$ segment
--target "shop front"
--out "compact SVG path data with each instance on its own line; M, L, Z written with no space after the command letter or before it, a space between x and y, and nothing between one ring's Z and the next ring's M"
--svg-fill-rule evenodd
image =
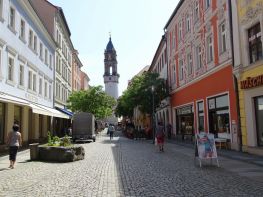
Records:
M177 109L176 110L176 122L177 122L176 126L177 136L181 136L182 140L189 139L193 140L192 139L192 138L194 135L194 120L193 105L186 105L188 106L181 107Z
M241 127L242 133L243 151L255 154L263 155L263 65L256 68L243 73L239 81L239 91L240 107Z

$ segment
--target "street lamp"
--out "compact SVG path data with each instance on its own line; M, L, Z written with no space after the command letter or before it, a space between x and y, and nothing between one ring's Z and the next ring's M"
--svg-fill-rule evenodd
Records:
M152 127L153 141L153 145L155 142L155 124L154 109L155 105L154 104L154 94L155 88L152 84L151 88L152 94Z

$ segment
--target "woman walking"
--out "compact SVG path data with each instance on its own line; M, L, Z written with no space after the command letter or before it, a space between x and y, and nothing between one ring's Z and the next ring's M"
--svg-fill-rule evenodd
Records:
M10 164L9 168L14 169L14 166L16 161L16 157L19 146L22 146L22 140L21 133L19 131L19 126L18 124L14 124L13 127L13 131L9 132L8 134L7 141L7 145L9 145L9 156Z
M158 122L158 125L156 131L157 145L159 146L159 150L160 152L164 152L164 139L165 135L164 131L164 127L162 123L163 122Z

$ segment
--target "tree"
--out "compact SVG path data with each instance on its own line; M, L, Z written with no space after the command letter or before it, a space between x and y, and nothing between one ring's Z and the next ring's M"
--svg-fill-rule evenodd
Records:
M153 95L154 97L154 104L155 108L161 101L162 100L168 96L168 92L166 86L165 80L161 78L159 78L159 74L157 73L151 73L147 72L139 76L134 77L132 81L130 86L128 88L123 94L118 101L117 107L116 110L116 115L120 116L122 115L131 117L133 113L133 109L138 106L141 112L149 114L152 114L153 100ZM154 87L154 91L152 91L152 87Z
M116 104L116 102L114 98L108 95L102 90L102 86L95 86L93 87L92 87L88 90L77 91L72 93L69 97L68 102L68 107L74 112L88 112L94 114L95 117L99 119L103 119L113 114L113 108Z

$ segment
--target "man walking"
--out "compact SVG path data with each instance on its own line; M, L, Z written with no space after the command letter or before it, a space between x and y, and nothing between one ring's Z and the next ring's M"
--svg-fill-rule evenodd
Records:
M108 128L110 136L110 140L113 139L113 136L115 129L114 125L110 124L109 128Z

